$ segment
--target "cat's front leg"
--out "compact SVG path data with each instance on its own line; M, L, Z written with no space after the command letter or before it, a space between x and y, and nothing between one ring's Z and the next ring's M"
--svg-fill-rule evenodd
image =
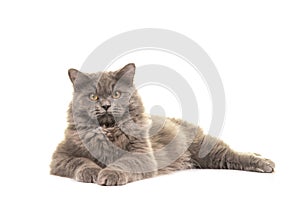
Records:
M50 174L66 177L72 178L78 181L82 182L91 183L95 183L97 180L99 172L106 166L102 165L99 161L99 163L94 162L93 158L88 149L85 148L89 147L91 150L93 141L99 139L95 136L101 136L102 129L98 129L87 132L78 132L76 133L72 130L66 130L69 138L58 145L58 146L52 157L52 161L50 165L51 170Z
M128 184L130 174L125 172L124 171L110 168L106 168L99 172L97 182L100 185L112 186L116 186L125 185L127 182Z
M95 163L91 160L87 158L81 157L74 157L64 154L60 153L56 153L53 160L51 164L51 174L59 176L67 177L72 178L78 181L82 182L91 183L95 183L97 180L98 175L102 168Z
M125 155L125 156L118 160L99 172L98 176L97 183L101 185L113 186L117 186L127 184L127 183L136 181L152 177L156 175L157 174L156 163L153 159L148 156L142 156L142 157L138 155L134 157L131 156L133 155Z
M74 178L76 181L88 183L96 183L98 176L98 175L101 170L102 169L98 166L94 165L95 166L82 166L80 167L75 171Z
M141 148L135 147L133 151L130 151L114 162L109 165L104 169L99 172L98 176L97 183L101 185L110 185L108 186L117 185L123 185L127 183L152 177L157 174L157 164L154 158L151 148L147 148L147 142L143 142L139 141L137 145Z

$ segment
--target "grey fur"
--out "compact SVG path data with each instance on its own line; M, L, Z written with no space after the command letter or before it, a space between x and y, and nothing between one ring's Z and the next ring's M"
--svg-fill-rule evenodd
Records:
M68 126L65 132L65 138L58 146L53 155L51 166L51 174L71 178L83 182L96 183L102 185L123 185L127 183L164 174L168 174L174 171L189 169L201 169L205 168L216 169L231 169L270 173L274 171L275 164L270 160L261 157L257 154L236 152L219 139L204 134L199 127L179 119L145 115L142 102L134 86L133 81L135 70L134 64L129 64L116 72L102 72L91 74L82 73L74 69L69 69L69 75L74 87L73 99L68 109ZM205 138L205 145L214 145L209 154L202 158L200 150ZM101 98L93 103L87 96L92 93L98 94ZM121 97L117 99L110 97L117 91L121 91ZM105 113L105 111L105 105L110 106Z

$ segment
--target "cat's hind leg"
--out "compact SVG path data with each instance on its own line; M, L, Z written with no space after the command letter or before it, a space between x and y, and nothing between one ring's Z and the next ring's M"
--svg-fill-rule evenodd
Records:
M241 170L259 172L269 173L274 172L275 163L269 159L261 157L259 154L251 153L243 153L237 152L233 150L226 144L222 141L209 135L205 135L201 140L196 141L191 145L190 150L192 153L192 158L195 163L197 168L222 169L226 169Z

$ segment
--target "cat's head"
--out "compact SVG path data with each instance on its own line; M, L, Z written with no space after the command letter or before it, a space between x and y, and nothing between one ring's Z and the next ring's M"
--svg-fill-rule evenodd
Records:
M133 82L135 71L135 65L131 63L121 69L116 71L92 73L84 73L74 69L69 69L68 73L71 81L72 81L74 89L72 105L72 113L75 123L97 122L101 126L111 127L115 125L118 121L125 120L128 118L136 118L144 112L144 109L141 101Z

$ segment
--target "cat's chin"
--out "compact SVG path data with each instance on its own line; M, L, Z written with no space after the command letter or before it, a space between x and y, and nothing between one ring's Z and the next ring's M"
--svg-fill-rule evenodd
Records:
M113 116L114 115L109 114L105 114L105 115L98 116L97 118L100 126L103 127L113 127L115 124L115 120Z

